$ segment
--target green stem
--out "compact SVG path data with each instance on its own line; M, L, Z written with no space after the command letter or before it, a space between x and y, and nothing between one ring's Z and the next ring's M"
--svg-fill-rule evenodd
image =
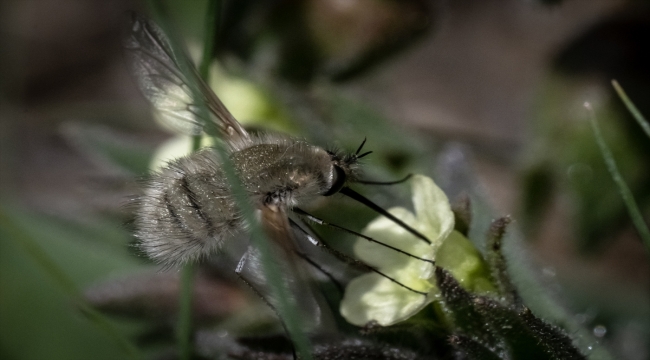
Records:
M300 359L311 360L307 336L300 326L300 321L292 310L297 305L291 303L292 296L282 280L281 271L272 256L271 246L264 231L256 219L253 208L247 193L238 177L227 150L222 142L217 141L215 147L223 159L223 168L230 185L238 206L241 210L247 223L251 225L250 232L252 243L260 250L263 269L272 289L276 292L275 297L279 299L278 311L296 347L297 353ZM207 81L209 74L209 68L214 49L220 6L220 2L216 0L209 1L206 22L206 33L204 39L204 52L199 68L199 73L202 78Z
M648 122L634 104L629 98L625 92L616 80L612 80L612 84L614 88L625 105L630 113L631 113L637 122L641 127L649 138L650 136L650 125Z
M301 321L293 310L297 305L291 302L292 298L282 279L279 266L272 257L269 241L255 215L255 210L245 189L240 181L225 144L221 141L217 141L214 148L222 160L222 168L230 186L237 205L241 212L244 220L249 226L251 241L261 252L261 261L265 275L273 292L274 298L280 299L277 310L285 325L289 334L295 345L298 357L303 360L312 360L308 339L301 326ZM204 40L206 47L202 62L199 67L201 71L201 75L207 77L209 73L209 61L212 57L208 55L214 44L214 39L207 38L216 34L216 15L213 19L209 19L206 28L211 30ZM205 119L209 118L207 105L201 102L203 98L196 84L189 84L192 91L195 92L194 97L198 101L199 111L203 114L201 118ZM170 29L170 25L165 22L166 12L162 2L154 2L154 6L158 10L164 29ZM180 49L181 43L173 34L166 30L173 48ZM184 74L189 74L191 65L180 58L179 68ZM217 0L210 0L209 9L216 11L220 8ZM180 342L189 348L182 348L180 353L185 354L191 351L189 342ZM179 335L189 340L190 334L179 334Z
M279 303L277 309L296 348L296 352L300 360L312 360L310 349L309 340L301 325L301 321L294 310L298 306L292 300L293 298L282 280L281 270L276 260L272 258L271 246L269 240L255 215L255 210L246 191L239 178L225 145L221 142L216 142L215 149L223 160L223 169L236 201L246 223L250 225L249 230L252 242L260 252L263 269L266 278Z
M186 264L182 269L181 274L179 308L179 315L177 327L177 338L181 359L186 360L191 359L192 353L192 344L191 340L192 336L192 303L193 287L195 271L195 267L191 264Z
M105 316L93 308L83 297L75 284L65 273L31 237L25 234L23 230L13 223L7 214L0 207L0 227L6 234L8 238L14 240L16 244L26 252L54 281L73 301L82 314L84 314L90 322L107 335L119 346L130 359L141 359L142 357L137 348L126 338L119 331Z
M603 137L594 112L589 103L585 103L585 107L590 111L590 122L598 145L609 172L617 186L623 200L627 208L629 214L634 224L649 255L650 255L650 231L644 221L641 213L635 201L632 193L622 177L617 167L615 160L611 151L605 142Z
M188 264L183 267L181 277L179 305L179 316L177 334L180 353L180 359L187 360L191 359L192 353L192 302L193 288L195 273L195 268L193 264ZM209 0L206 13L203 54L199 68L199 74L203 80L207 81L209 77L210 63L213 55L216 29L219 15L220 1L216 0ZM192 147L192 152L196 151L200 149L201 145L202 135L193 136Z
M220 10L221 8L221 2L218 0L209 0L208 2L205 23L205 31L203 45L203 52L201 61L198 68L200 77L207 82L209 78L210 65L214 54L214 47L217 36L216 37L217 31L218 21L221 14Z

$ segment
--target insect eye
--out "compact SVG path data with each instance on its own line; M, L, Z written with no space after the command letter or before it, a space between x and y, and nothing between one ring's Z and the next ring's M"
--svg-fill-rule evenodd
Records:
M322 196L329 196L334 194L340 191L343 187L346 181L346 174L344 170L340 167L336 165L333 165L334 170L333 173L332 185Z

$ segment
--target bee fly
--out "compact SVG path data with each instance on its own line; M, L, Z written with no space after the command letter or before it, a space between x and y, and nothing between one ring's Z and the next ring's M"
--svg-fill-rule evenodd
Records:
M262 225L272 240L291 255L294 246L291 239L296 230L316 244L323 246L288 216L287 212L293 212L301 218L337 228L374 241L363 235L325 222L301 210L300 206L322 196L326 197L338 193L351 197L394 221L424 241L430 242L424 236L367 199L346 186L351 183L374 184L394 184L361 180L358 160L371 153L361 151L365 142L353 153L346 154L328 150L288 136L266 134L254 135L247 132L197 74L196 69L182 65L188 63L174 52L168 40L158 27L143 17L134 14L125 46L140 87L166 122L186 133L197 135L206 129L217 133L228 148L228 155L251 202L260 213ZM236 234L244 232L247 226L238 208L223 170L219 154L215 149L207 148L169 163L161 172L151 174L144 186L144 194L137 199L136 234L141 249L155 261L167 266L195 261L227 246ZM208 109L207 114L201 113L199 104ZM246 253L237 267L238 273L246 257ZM416 257L394 248L408 256Z

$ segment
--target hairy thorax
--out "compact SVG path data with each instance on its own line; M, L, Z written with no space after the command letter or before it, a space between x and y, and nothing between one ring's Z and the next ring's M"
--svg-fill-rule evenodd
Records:
M321 148L299 141L283 141L275 144L257 144L231 154L231 158L241 180L250 195L258 205L273 203L277 205L292 206L309 201L325 192L332 176L332 165L329 155Z

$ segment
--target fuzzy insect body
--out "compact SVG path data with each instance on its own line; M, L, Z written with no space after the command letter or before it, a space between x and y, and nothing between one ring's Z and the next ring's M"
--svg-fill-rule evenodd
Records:
M271 244L265 253L279 265L280 279L293 297L302 294L300 300L295 299L303 317L312 319L314 327L324 323L320 305L325 301L312 291L308 273L302 266L304 262L342 287L331 274L317 263L304 245L310 244L349 264L378 274L413 292L426 295L403 284L367 264L357 261L331 247L306 227L303 220L341 230L426 262L431 262L370 238L364 235L324 221L304 211L301 207L318 198L340 193L366 206L393 221L425 242L431 243L426 237L365 197L345 185L352 183L387 185L402 182L376 182L359 179L360 170L358 160L371 152L361 153L365 139L353 154L330 151L302 140L276 134L249 134L202 79L187 57L174 51L167 38L157 26L144 17L134 14L125 45L133 72L144 95L151 103L164 123L189 135L209 134L218 138L227 150L208 148L171 162L159 172L150 175L143 185L143 194L135 199L136 233L139 247L151 258L166 267L193 262L221 250L226 252L224 265L238 258L234 272L274 310L282 302L270 291L268 274L261 262L262 253L257 243L249 243L246 235L249 225L240 210L240 196L235 196L222 156L227 157L259 222Z
M208 148L194 154L175 160L158 173L152 175L145 183L144 195L139 198L136 225L136 236L139 240L141 249L151 258L166 265L172 265L193 261L220 250L228 240L245 230L246 225L233 197L230 186L222 169L222 163L215 149ZM229 156L237 174L252 204L257 208L281 208L285 212L295 206L301 206L340 187L345 180L356 176L356 161L299 140L277 135L261 135L232 146Z
M166 124L190 135L196 135L206 132L216 135L227 145L229 157L252 205L261 213L259 218L272 239L290 253L292 233L286 213L294 206L305 204L317 197L335 194L349 181L357 178L357 160L366 154L343 154L312 145L302 140L274 134L251 135L241 125L200 77L185 55L175 52L163 32L145 17L134 14L125 44L130 64L144 95L152 104ZM172 162L159 172L151 175L144 185L144 194L136 199L136 234L140 247L149 257L166 266L194 261L222 248L247 226L239 210L224 172L219 153L214 149L206 149Z

